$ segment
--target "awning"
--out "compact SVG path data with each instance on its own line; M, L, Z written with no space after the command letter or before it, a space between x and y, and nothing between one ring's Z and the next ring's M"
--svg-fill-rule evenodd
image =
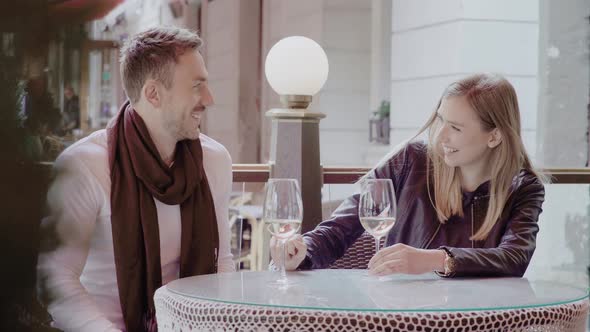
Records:
M49 20L54 23L63 23L68 24L77 23L81 23L102 18L117 6L125 1L123 0L65 0L61 1L49 1Z

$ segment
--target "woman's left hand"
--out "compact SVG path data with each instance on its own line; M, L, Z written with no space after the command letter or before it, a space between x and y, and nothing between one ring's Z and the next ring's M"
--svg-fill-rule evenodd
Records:
M418 249L404 244L399 243L392 246L384 248L373 256L368 265L370 274L374 275L381 276L397 273L410 274L419 274L436 271L444 271L445 252L441 250Z

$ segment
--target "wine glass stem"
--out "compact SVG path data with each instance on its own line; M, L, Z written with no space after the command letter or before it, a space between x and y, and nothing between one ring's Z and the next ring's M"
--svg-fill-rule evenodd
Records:
M281 279L286 280L287 276L286 275L285 263L286 255L286 244L285 246L286 241L285 240L281 240L281 260L280 269Z
M379 245L380 247L380 239L379 237L375 237L375 246L376 250L375 253L378 253L379 249L380 251Z

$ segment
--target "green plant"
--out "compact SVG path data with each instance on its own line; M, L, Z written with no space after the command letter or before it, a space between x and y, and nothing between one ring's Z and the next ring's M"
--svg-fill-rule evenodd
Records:
M21 85L16 71L18 60L13 57L0 53L0 122L2 125L2 130L0 130L0 144L3 152L0 160L2 163L11 162L15 159L23 160L22 147L25 135L22 116L19 112L23 94L23 89Z
M24 124L25 118L21 111L24 91L22 81L22 44L20 44L24 31L15 31L11 33L0 33L0 41L11 40L12 44L0 46L0 152L0 184L0 209L2 213L0 220L0 258L7 272L0 274L0 284L5 285L0 303L0 331L59 331L49 326L50 318L45 309L37 300L37 277L36 273L37 257L41 235L40 225L47 186L47 177L43 174L27 152L26 142L28 134Z
M385 100L381 102L381 104L377 110L373 112L374 116L380 119L383 119L389 117L390 111L390 102Z

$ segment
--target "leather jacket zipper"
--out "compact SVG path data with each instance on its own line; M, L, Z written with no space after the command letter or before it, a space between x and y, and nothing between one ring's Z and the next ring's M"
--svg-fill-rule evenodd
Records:
M475 196L471 205L471 235L472 239L474 235L474 225L475 227L474 220L474 206L477 201L484 198L488 197L490 195L485 195L481 196ZM471 240L472 244L472 248L475 248L475 240Z
M471 205L471 244L473 249L474 247L474 242L473 238L474 232L474 207L477 197L475 197Z

